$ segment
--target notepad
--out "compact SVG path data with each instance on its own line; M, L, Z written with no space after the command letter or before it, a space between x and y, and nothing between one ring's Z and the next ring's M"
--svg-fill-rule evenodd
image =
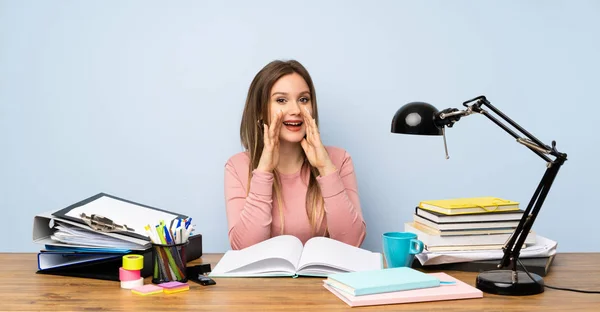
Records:
M454 282L454 284L442 285L436 287L383 293L359 296L354 296L339 290L334 287L329 285L324 281L323 286L340 299L347 304L352 307L407 303L419 302L436 301L465 299L482 298L484 293L478 289L467 284L445 273L431 273L430 275L437 277L440 281L447 282Z
M376 270L335 274L329 275L326 281L327 284L334 287L339 290L355 296L359 296L379 293L435 287L440 286L440 280L436 277L416 270L408 267L400 267L396 268L391 268Z
M149 295L161 293L163 292L163 288L156 286L152 284L147 284L142 286L134 288L131 291L136 294L144 296Z
M164 293L169 294L189 290L189 284L176 281L171 281L173 282L170 282L158 284L159 287L163 288Z

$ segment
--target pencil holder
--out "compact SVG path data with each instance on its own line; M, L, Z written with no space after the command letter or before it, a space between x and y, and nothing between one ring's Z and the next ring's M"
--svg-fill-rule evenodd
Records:
M174 281L183 282L187 282L186 267L186 256L185 251L189 241L185 242L180 244L152 244L152 264L153 274L152 283L157 284Z

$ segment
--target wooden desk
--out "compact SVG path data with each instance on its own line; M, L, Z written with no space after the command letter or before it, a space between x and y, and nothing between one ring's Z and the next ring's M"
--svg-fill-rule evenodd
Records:
M484 298L476 299L351 308L322 287L322 278L217 278L214 286L201 286L192 282L189 291L169 295L163 294L147 296L140 296L120 288L119 282L36 274L37 263L36 254L0 253L0 299L0 310L5 311L164 311L170 312L208 310L250 311L283 310L306 311L353 310L400 310L489 311L562 310L597 311L600 307L600 294L586 294L548 289L542 294L523 297L510 297L484 294ZM600 290L600 253L557 254L550 272L545 278L546 283L553 286L592 290ZM445 272L474 286L476 273L448 271ZM190 264L211 263L213 268L222 254L208 254ZM150 277L145 282L150 283Z

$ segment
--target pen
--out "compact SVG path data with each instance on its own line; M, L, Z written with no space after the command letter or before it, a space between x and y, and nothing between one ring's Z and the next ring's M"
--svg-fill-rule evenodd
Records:
M172 219L170 223L169 232L171 234L173 234L175 222L175 219Z
M190 226L185 230L184 235L184 240L183 240L184 242L188 240L190 234L193 229L194 226Z
M160 244L159 238L158 237L158 233L156 231L155 227L150 226L148 225L149 230L151 235L151 240L154 242L152 243L158 244L156 243Z
M159 239L159 243L161 244L165 244L166 242L164 237L164 233L161 232L163 232L161 227L158 225L156 225L156 230L158 234Z
M172 241L171 235L169 231L166 226L165 224L164 229L165 235L165 239L168 245L172 244L173 240Z

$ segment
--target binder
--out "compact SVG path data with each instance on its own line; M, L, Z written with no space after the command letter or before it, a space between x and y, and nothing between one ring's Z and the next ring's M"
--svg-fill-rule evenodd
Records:
M68 266L62 266L54 268L36 271L37 274L42 274L64 276L88 278L106 280L119 281L119 269L122 265L122 258L123 254L109 258L86 262L83 262ZM146 252L132 252L128 254L141 254L144 258L144 263L140 274L144 277L152 276L152 253L150 248Z
M105 223L101 226L105 228L117 225L112 231L123 235L141 239L147 239L144 228L145 224L154 224L160 220L170 220L178 218L183 219L188 217L188 216L153 207L104 193L99 193L95 195L57 211L52 213L53 217L65 220L69 220L90 227L89 219L81 216L83 212L87 217L95 215L100 216L104 220L108 220L109 225Z
M57 223L79 228L125 242L123 246L115 247L128 249L136 251L144 251L151 246L150 241L145 232L144 226L148 224L155 224L160 220L171 220L177 218L189 218L185 215L171 212L135 202L104 193L99 193L95 195L59 210L40 213L34 217L33 228L33 242L39 244L61 246L92 247L85 244L69 244L58 242L52 238ZM106 248L112 246L101 246Z
M82 263L88 263L122 257L125 253L116 253L94 252L63 251L49 251L43 250L37 255L38 265L38 270L45 270L70 266Z
M152 275L152 251L150 239L146 234L144 226L153 225L162 220L168 221L180 218L188 218L188 216L171 212L135 202L104 193L99 193L62 209L41 213L34 217L33 228L33 243L43 244L47 248L38 254L38 269L36 273L119 281L119 269L122 265L122 257L127 254L139 254L144 256L144 267L141 272L143 278ZM202 234L192 234L188 239L189 243L186 247L186 262L202 257Z
M55 230L54 226L58 223L64 223L73 226L91 231L110 237L131 243L131 245L126 249L138 251L142 251L148 249L151 245L150 240L147 238L143 239L125 235L119 233L97 232L93 230L85 224L64 219L57 218L52 215L52 212L45 212L34 216L33 227L33 242L38 244L58 246L69 247L95 248L93 246L82 244L68 244L55 241L51 237Z
M141 272L141 276L145 278L152 275L152 248L141 251L133 251L126 253L117 253L110 257L103 258L80 262L69 265L41 270L37 269L36 274L42 274L64 276L87 278L115 281L119 281L119 269L122 265L122 256L126 254L141 254L144 258L144 263ZM203 255L202 248L202 234L197 234L189 237L189 243L186 247L186 262L190 262L199 258ZM83 256L90 253L89 252L79 254Z

